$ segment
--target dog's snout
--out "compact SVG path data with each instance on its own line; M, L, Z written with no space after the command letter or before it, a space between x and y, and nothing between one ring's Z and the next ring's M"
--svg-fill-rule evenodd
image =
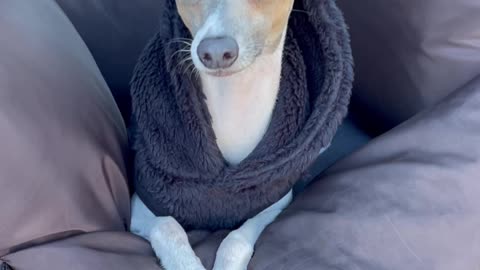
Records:
M239 47L237 42L233 38L229 37L219 37L217 38L208 38L201 41L197 49L198 56L203 64L210 69L222 69L230 67L237 60L239 52Z

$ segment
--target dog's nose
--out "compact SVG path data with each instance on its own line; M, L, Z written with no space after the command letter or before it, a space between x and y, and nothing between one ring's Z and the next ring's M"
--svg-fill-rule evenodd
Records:
M227 68L233 65L233 63L238 59L239 48L237 42L233 38L229 37L220 37L216 38L209 38L202 40L198 46L197 51L199 57L201 61L207 68L212 69L218 69Z

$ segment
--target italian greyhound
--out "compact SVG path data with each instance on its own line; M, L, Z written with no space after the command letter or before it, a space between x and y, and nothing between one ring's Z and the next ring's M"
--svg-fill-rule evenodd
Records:
M195 68L198 72L206 99L207 107L212 118L212 124L219 148L226 161L233 165L238 164L252 152L267 131L276 101L279 88L282 63L282 56L288 21L293 8L294 0L176 0L177 9L182 19L194 38L189 44L189 53ZM132 199L132 214L131 231L149 240L163 267L167 270L206 270L192 249L185 231L173 217L156 217L145 205L138 196L134 195ZM246 270L253 254L255 244L261 233L282 211L292 200L291 190L286 196L247 221L236 230L232 231L222 242L216 254L213 270Z

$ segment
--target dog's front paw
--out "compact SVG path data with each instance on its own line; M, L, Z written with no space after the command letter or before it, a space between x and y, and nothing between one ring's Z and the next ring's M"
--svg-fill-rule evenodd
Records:
M235 231L231 233L224 239L219 248L216 255L216 259L213 270L246 270L254 252L254 248L241 233Z
M147 240L151 239L150 238L150 232L156 220L155 216L140 199L136 193L132 198L131 205L131 218L130 231L135 234Z
M186 233L177 221L171 217L158 217L150 233L150 238L151 244L156 254L165 270L205 270L205 269L200 260L195 254L189 243L188 238Z

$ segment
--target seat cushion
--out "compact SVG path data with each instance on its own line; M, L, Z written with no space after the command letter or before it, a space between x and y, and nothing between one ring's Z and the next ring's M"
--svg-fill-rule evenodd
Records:
M344 158L315 179L280 215L262 234L256 244L254 255L248 269L263 270L291 269L314 270L320 269L425 270L469 270L477 268L480 263L480 239L478 232L480 225L480 181L480 120L480 76L447 97L439 104L370 142L365 146ZM194 232L191 239L196 252L208 268L214 264L216 250L227 233Z
M82 37L97 63L115 98L126 121L128 122L130 111L130 100L129 83L136 63L140 54L148 41L158 29L160 20L159 15L165 1L153 0L137 0L133 1L127 0L56 0Z
M27 1L3 0L0 4L0 200L0 256L32 245L82 233L100 231L125 231L130 219L129 195L125 167L126 133L123 121L107 85L86 46L67 18L53 0L31 0Z
M356 67L356 81L353 102L359 105L364 121L371 125L377 125L387 129L409 118L418 112L437 103L454 90L465 84L480 73L480 1L476 0L367 0L363 1L337 0L343 11L351 30L352 46Z
M278 269L293 269L314 270L318 269L433 270L471 270L480 266L480 195L480 76L430 109L418 115L384 135L375 139L363 148L339 162L308 186L263 234L256 245L256 252L250 265L251 269L273 270Z

